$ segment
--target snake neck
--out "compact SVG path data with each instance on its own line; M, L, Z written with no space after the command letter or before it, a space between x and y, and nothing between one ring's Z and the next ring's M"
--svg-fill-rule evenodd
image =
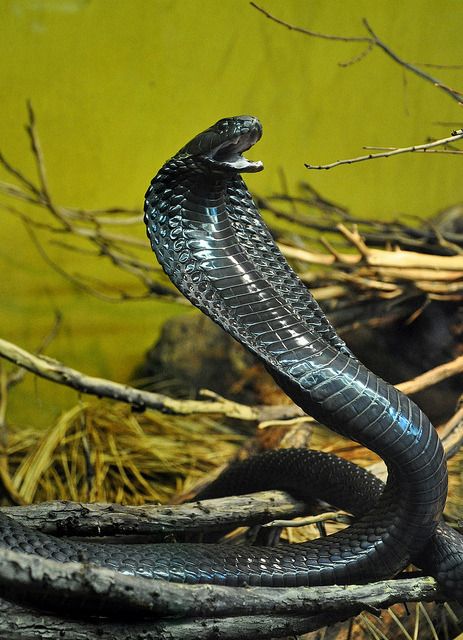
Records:
M145 221L149 240L156 255L164 270L176 286L186 295L191 280L198 280L198 269L189 262L192 248L207 250L207 237L215 232L220 217L226 217L232 206L229 189L244 188L244 183L240 176L206 175L200 171L192 160L175 156L166 163L153 180L145 196ZM191 290L197 290L197 281ZM188 210L188 222L184 217Z
M186 159L178 154L165 164L149 186L145 202L145 221L151 245L164 269L176 286L193 302L209 315L208 310L200 305L195 297L195 287L186 288L181 270L177 269L173 250L186 247L185 236L193 233L191 226L195 224L198 237L204 232L213 232L219 215L226 213L227 221L238 244L259 268L260 272L272 283L272 287L287 301L302 320L338 351L351 357L355 357L330 323L318 303L286 261L258 210L241 176L236 173L205 175L191 158ZM184 221L181 214L188 210L190 229L183 232ZM166 241L175 236L175 244L166 248ZM228 331L233 328L224 321L221 325ZM187 269L193 270L191 263ZM245 346L252 348L249 342Z

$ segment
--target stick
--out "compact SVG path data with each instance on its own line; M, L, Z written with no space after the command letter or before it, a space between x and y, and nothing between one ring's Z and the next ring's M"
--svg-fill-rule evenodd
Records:
M457 141L463 138L463 130L458 130L448 137L428 143L401 148L395 148L395 149L374 154L369 154L348 159L338 160L338 161L323 165L314 165L305 163L305 168L312 170L327 170L342 165L348 165L369 160L381 158L385 158L401 154L413 152L424 152L430 149Z
M398 602L445 600L434 579L429 577L383 581L365 585L275 588L269 587L226 587L217 585L197 584L193 585L172 583L119 573L115 571L82 562L61 562L3 548L0 552L0 593L9 597L54 607L77 613L84 602L85 615L92 614L142 615L152 617L203 617L237 615L303 615L333 612L350 608L384 608Z
M453 99L457 101L458 103L463 104L463 94L450 88L437 79L431 76L417 67L399 57L390 47L380 40L366 19L363 19L363 24L372 37L372 42L397 63L421 78L429 82L449 95Z
M329 40L348 42L362 42L370 45L355 58L347 63L341 63L341 66L348 66L359 60L363 59L370 51L373 46L377 46L389 57L395 62L406 69L444 92L460 104L463 104L463 94L449 87L436 78L423 71L416 66L399 57L395 52L378 37L366 19L363 19L363 24L370 36L351 37L334 35L317 32L295 25L289 23L275 16L255 3L251 1L250 5L272 21L292 31L298 32L308 36ZM432 65L423 63L423 66L434 66L438 67L441 65ZM459 68L460 64L455 66Z
M150 408L168 413L185 415L195 413L224 415L245 421L260 421L293 418L304 414L296 405L248 406L232 401L212 393L214 400L178 400L162 394L140 390L130 386L105 379L90 376L71 368L56 360L40 355L35 355L6 340L0 339L0 356L20 366L41 377L57 383L66 385L83 393L109 398L130 404L139 410ZM410 381L396 385L401 391L411 394L428 387L463 371L463 355L453 361L441 365Z
M155 622L146 621L118 622L106 620L73 620L68 617L61 617L42 613L0 600L0 637L10 640L55 640L59 637L68 640L241 640L245 638L259 640L300 635L348 618L358 612L350 610L342 612L335 616L331 614L321 614L313 617L267 616L256 616L178 620Z
M35 355L5 340L0 339L0 356L20 366L41 377L57 383L66 385L83 393L109 398L130 404L138 410L154 409L167 413L186 415L193 413L226 415L240 420L255 421L302 415L302 411L296 406L286 405L269 407L261 406L252 407L224 399L212 401L182 400L177 400L162 394L140 390L130 386L101 378L90 376L69 367L56 360L40 355Z
M452 361L442 364L418 376L411 380L395 385L395 387L404 393L411 395L440 382L452 376L463 372L463 356L460 356Z
M367 37L352 37L332 35L312 31L302 27L293 25L276 17L268 12L268 11L257 5L255 2L251 1L250 5L256 9L268 18L290 30L311 36L323 39L347 42L359 42L370 43L371 39Z
M166 535L183 532L195 533L206 530L217 530L237 526L252 526L261 524L275 518L291 518L307 513L307 507L303 502L293 498L283 491L265 491L247 495L211 499L176 505L146 505L140 506L60 501L47 502L20 507L1 507L0 511L22 524L48 534L62 536L106 536L129 535L143 536Z

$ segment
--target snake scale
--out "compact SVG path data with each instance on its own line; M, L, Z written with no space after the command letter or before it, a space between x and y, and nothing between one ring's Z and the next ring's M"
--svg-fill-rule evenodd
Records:
M338 533L306 543L273 547L188 544L102 545L60 539L33 531L0 513L0 546L65 562L81 559L125 573L179 582L233 585L291 586L359 583L391 577L413 560L436 577L450 598L463 599L463 540L441 520L447 492L447 472L442 446L430 421L411 400L364 367L339 338L318 305L281 254L245 186L241 173L261 171L262 165L241 155L262 137L261 123L251 115L222 119L196 137L165 163L150 185L145 197L145 220L151 245L167 275L186 297L259 358L283 390L304 410L338 433L357 441L378 453L389 467L386 487L367 472L330 454L294 449L269 452L232 465L201 496L210 497L268 489L284 489L307 500L319 498L359 516L350 527ZM1 595L22 597L2 585Z

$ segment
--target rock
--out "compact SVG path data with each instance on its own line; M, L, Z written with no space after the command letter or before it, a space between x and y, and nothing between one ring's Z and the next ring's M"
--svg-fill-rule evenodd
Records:
M284 403L286 397L276 385L261 363L217 325L202 314L186 314L168 320L164 326L158 341L146 354L144 363L135 373L136 378L153 379L155 383L163 379L175 383L176 395L195 397L199 389L206 388L232 399L249 404Z

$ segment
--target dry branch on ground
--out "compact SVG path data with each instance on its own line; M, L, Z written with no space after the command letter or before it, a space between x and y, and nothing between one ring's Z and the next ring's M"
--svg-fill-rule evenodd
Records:
M62 562L4 548L0 553L2 561L0 565L0 593L31 603L40 603L45 596L60 610L63 606L77 613L82 602L86 602L86 614L103 615L117 612L123 616L135 615L159 618L180 617L186 618L236 615L247 616L275 614L288 616L295 615L314 615L327 612L334 613L348 609L385 608L397 602L428 601L444 601L445 597L439 590L434 579L427 577L390 580L363 585L279 588L267 587L229 587L203 584L193 585L173 583L126 575L83 562Z

